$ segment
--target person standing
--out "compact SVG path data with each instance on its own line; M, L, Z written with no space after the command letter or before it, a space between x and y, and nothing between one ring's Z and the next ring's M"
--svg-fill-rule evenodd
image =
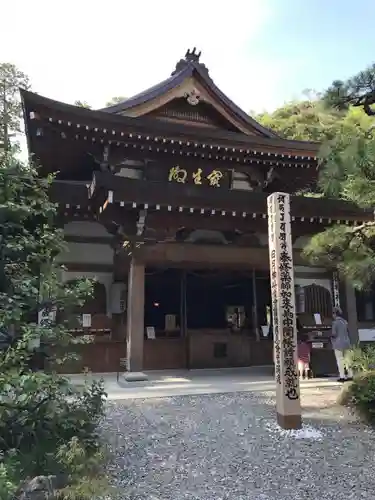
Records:
M298 332L297 335L297 344L298 366L298 370L300 379L305 379L309 378L310 374L311 345L309 342L309 336L306 334Z
M350 339L349 335L348 322L343 318L341 308L335 308L333 312L332 334L331 338L331 342L335 355L339 376L339 382L345 382L353 379L353 373L345 358L346 351L350 348Z

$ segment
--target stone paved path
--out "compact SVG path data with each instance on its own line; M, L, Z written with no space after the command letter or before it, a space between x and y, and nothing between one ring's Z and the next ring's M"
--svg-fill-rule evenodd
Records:
M305 423L321 433L320 439L300 439L281 432L274 424L274 405L273 394L245 393L233 393L132 400L108 403L108 413L103 428L114 452L114 458L108 469L109 474L118 488L119 498L133 500L248 500L373 499L375 488L375 434L346 416L345 411L334 406L337 390L312 388L302 396L305 409Z

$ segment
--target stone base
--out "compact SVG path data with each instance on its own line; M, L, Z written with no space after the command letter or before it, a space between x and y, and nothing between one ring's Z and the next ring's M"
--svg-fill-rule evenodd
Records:
M141 382L146 381L148 380L148 376L142 372L127 372L125 373L124 373L122 378L127 382Z
M287 430L300 429L302 428L302 420L301 415L284 415L280 413L277 413L277 422L279 426L283 429Z

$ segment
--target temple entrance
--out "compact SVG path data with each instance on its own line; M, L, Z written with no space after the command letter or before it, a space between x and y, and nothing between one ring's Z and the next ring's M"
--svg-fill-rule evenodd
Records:
M194 271L189 270L186 274L187 329L192 330L226 330L230 328L236 331L245 331L248 335L254 329L252 309L254 302L251 276L246 273L228 272L224 270Z
M182 300L182 293L181 270L177 269L146 269L145 280L145 327L154 327L156 338L170 337L175 338L181 336L181 318L182 312L181 308Z
M246 270L238 271L224 269L210 270L176 269L151 269L146 269L145 286L145 325L146 329L145 350L145 369L190 368L214 368L252 366L272 363L272 344L270 336L263 336L264 331L267 335L270 329L265 327L269 321L270 294L268 272L264 274Z

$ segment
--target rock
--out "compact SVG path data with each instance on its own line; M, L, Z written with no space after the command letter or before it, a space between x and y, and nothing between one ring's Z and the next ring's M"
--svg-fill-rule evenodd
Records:
M146 381L148 380L148 376L145 373L141 372L127 372L123 374L123 379L127 382L141 382Z
M21 487L19 495L17 495L17 499L22 500L48 500L53 498L53 490L50 478L47 476L37 476L30 480L25 482Z
M32 479L26 481L22 484L16 497L19 500L53 500L57 497L55 497L56 490L64 487L67 483L67 478L64 476L37 476Z

